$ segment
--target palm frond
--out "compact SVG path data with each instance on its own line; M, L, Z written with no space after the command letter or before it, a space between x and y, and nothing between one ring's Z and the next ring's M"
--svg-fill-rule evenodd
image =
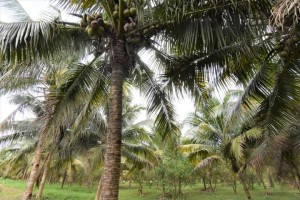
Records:
M175 113L174 108L172 104L168 95L164 92L164 88L156 81L154 77L154 73L150 70L146 64L137 58L138 65L135 70L136 78L135 82L143 83L139 86L141 91L145 96L147 100L148 108L148 113L157 113L155 121L155 125L160 131L163 140L169 140L175 136L179 134L179 129L174 117L175 117Z
M211 155L213 156L210 156L201 161L201 162L192 170L196 172L199 171L204 168L214 163L214 162L221 161L222 161L222 158L216 155Z

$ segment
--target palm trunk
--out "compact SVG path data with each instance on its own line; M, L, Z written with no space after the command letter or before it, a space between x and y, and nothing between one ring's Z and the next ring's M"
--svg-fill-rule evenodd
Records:
M102 176L100 176L97 190L95 200L100 200L100 196L102 187Z
M275 187L274 182L272 178L272 175L270 174L268 174L268 176L270 187Z
M114 46L111 58L112 66L112 72L110 89L109 100L109 107L108 124L106 146L103 179L101 196L101 200L117 200L118 196L121 161L121 142L122 120L122 91L124 75L123 69L126 62L125 45L123 40L117 40Z
M40 183L40 184L37 195L36 194L36 199L41 199L42 195L46 180L48 174L49 164L51 160L53 150L55 149L53 148L52 148L48 155L48 156L45 162L44 170L41 182ZM54 148L54 145L53 146Z
M238 173L240 181L243 187L248 200L251 200L252 198L248 187L246 182L245 177L243 172L239 172L239 175Z
M206 184L206 182L205 177L202 178L204 189L205 191L207 189Z
M32 194L34 186L34 185L36 182L39 170L39 166L42 155L43 149L45 142L47 134L43 131L42 130L40 135L37 147L35 154L34 161L29 178L27 182L27 185L25 190L21 199L24 200L29 200L32 198Z
M234 194L237 194L237 183L236 185L237 181L237 177L236 179L237 174L235 173L233 173L233 185L232 185L234 192Z
M61 185L61 189L63 189L64 185L67 175L67 168L64 173Z

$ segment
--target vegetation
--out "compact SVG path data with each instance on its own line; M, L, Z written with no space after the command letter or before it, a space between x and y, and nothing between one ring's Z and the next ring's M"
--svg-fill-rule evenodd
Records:
M22 195L23 200L32 199L35 185L38 189L35 199L41 199L47 181L60 184L62 190L68 182L70 189L75 183L91 189L97 182L97 190L92 198L104 200L119 200L120 181L128 182L130 188L132 183L137 185L137 197L146 196L146 184L155 192L151 198L167 199L192 198L194 185L203 184L203 191L214 193L222 188L226 194L229 185L233 189L232 194L237 197L239 182L248 199L252 199L257 184L262 184L265 195L271 195L274 187L296 188L300 191L299 128L300 88L299 51L300 45L298 1L288 2L283 0L271 1L266 0L254 1L227 0L221 1L143 0L139 1L85 0L54 0L38 21L33 20L17 0L0 1L1 9L14 13L7 22L0 22L0 74L1 94L17 94L11 99L19 108L0 124L1 135L0 170L2 177L27 180L27 185ZM189 129L189 135L183 134L173 106L173 98L188 95L195 101L195 111L185 121ZM132 104L131 88L138 88L145 99L146 108ZM31 111L33 119L15 120L15 113ZM149 118L146 122L138 119L142 110L147 110ZM225 93L220 101L214 94L218 91ZM62 11L77 19L62 18ZM242 90L232 90L231 83L239 85ZM152 58L145 61L146 54Z
M47 185L44 192L44 199L51 199L64 200L71 199L78 200L89 199L93 200L97 189L94 187L90 189L85 187L80 186L75 184L70 187L66 187L63 189L61 189L59 184L53 183L54 184ZM244 195L240 186L238 186L238 191L236 195L233 195L232 190L230 186L217 186L217 189L215 193L209 192L201 191L201 186L197 184L185 187L184 197L185 199L196 200L200 198L210 200L217 199L215 200L228 199L241 200L245 199L245 195ZM137 195L137 191L138 185L134 182L130 188L127 182L125 183L121 182L120 185L120 200L125 200L129 198L135 200L142 199L149 200L158 199L161 194L161 190L160 190L155 187L149 188L148 185L144 187L144 197ZM271 189L272 195L262 195L264 189L259 185L254 185L254 190L252 190L253 198L260 200L265 200L270 199L274 200L291 199L297 199L299 195L297 189L292 189L280 186ZM1 190L0 197L3 199L16 200L20 199L23 190L25 186L25 182L21 181L5 179L6 180L1 180Z

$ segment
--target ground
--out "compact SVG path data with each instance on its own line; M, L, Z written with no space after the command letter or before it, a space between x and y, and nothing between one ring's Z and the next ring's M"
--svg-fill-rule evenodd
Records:
M45 188L44 197L43 199L48 200L94 200L95 195L97 186L96 185L91 189L74 184L71 186L65 185L64 189L60 189L60 184L46 184ZM200 200L198 199L206 200L245 200L246 198L241 187L239 187L237 195L234 195L231 187L218 185L216 192L207 192L201 191L202 185L197 184L184 188L184 200ZM263 187L259 185L255 185L254 190L251 190L252 195L254 200L299 200L300 198L299 190L291 188L287 186L281 186L277 185L275 188L271 188L272 195L264 195ZM134 185L130 188L127 183L122 183L120 190L120 200L158 200L161 192L156 186L152 186L152 190L146 184L144 187L144 196L139 196L137 186ZM0 179L0 200L19 200L25 186L25 181L4 179Z

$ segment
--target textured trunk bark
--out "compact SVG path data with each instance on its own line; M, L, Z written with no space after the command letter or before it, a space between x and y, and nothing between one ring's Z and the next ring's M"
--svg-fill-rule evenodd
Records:
M237 176L235 172L233 175L233 186L234 194L237 194L237 183L236 185L237 181L236 175Z
M63 189L64 185L67 175L67 168L64 173L63 178L61 185L61 189Z
M270 187L275 187L274 182L272 178L272 175L270 174L268 174L268 176Z
M52 157L52 153L54 149L54 148L52 148L48 155L48 156L45 162L44 170L42 178L40 184L37 195L36 194L36 199L41 199L42 195L46 180L48 173L49 165ZM54 147L54 145L52 146Z
M95 198L95 200L100 200L100 196L102 187L102 176L100 176L97 190Z
M125 44L123 40L117 40L114 46L111 58L112 66L112 72L110 89L109 100L109 107L108 124L106 145L104 169L102 187L101 196L101 200L117 200L118 198L119 186L121 154L121 142L122 120L122 94L124 74L124 69L126 62Z
M244 190L248 200L251 200L252 198L248 187L244 176L243 172L241 172L237 175L239 175L239 178Z
M207 188L206 185L206 181L205 177L202 178L204 190L208 189Z
M25 190L21 199L24 200L29 200L32 198L32 194L34 186L34 185L36 182L38 174L40 161L42 156L43 149L45 142L46 136L47 136L46 132L42 131L39 137L39 139L37 147L35 154L34 161L29 178L27 182L27 185Z
M40 186L38 192L36 196L36 199L41 199L43 194L43 191L45 186L46 180L48 173L50 163L52 156L53 150L54 152L55 145L53 145L53 147L51 149L45 162L45 165L43 174L42 179L40 183Z

